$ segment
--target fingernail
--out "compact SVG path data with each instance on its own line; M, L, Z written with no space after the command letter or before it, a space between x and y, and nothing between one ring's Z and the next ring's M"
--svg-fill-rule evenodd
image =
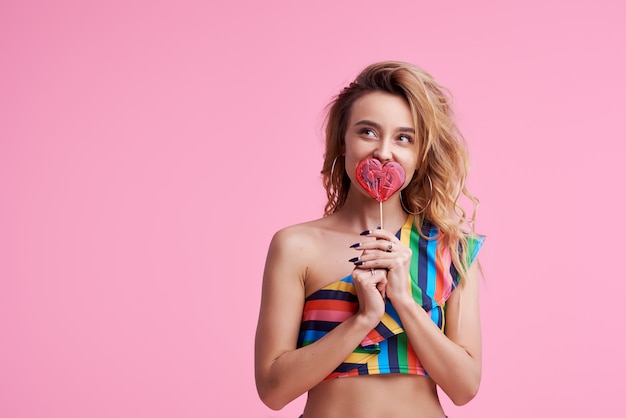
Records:
M362 244L360 243L356 243L352 245L351 244L350 248L357 248Z
M363 263L364 262L358 261L353 264L356 266L361 266Z
M353 263L359 260L359 257L354 257L348 260L348 261Z
M370 230L366 230L360 233L361 236L362 234L362 236L371 234L372 231Z

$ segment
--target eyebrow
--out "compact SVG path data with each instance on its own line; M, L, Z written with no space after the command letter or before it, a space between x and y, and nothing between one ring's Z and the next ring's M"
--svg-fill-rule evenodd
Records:
M360 120L353 125L358 126L371 126L375 128L380 130L382 128L381 125L375 122L368 120ZM415 130L413 128L407 127L400 127L396 129L396 131L401 132L405 132L415 134Z

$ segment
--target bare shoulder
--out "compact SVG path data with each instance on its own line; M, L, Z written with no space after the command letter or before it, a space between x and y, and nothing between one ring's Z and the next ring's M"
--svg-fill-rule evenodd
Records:
M325 222L324 218L315 220L286 227L276 232L273 237L270 246L268 254L268 262L276 261L280 260L282 265L286 264L298 271L301 279L303 279L307 269L316 258Z
M314 244L316 240L316 236L319 235L318 231L318 227L316 227L318 220L308 222L289 226L281 229L275 233L272 239L272 245L286 246L290 248L296 248L302 246L309 246Z

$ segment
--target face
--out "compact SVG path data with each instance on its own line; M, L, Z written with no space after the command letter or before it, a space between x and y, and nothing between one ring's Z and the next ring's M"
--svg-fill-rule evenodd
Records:
M384 92L374 91L359 98L352 106L345 139L345 151L346 171L351 181L353 186L357 186L362 192L366 193L357 182L355 172L359 162L367 158L376 158L383 164L389 161L394 161L402 166L406 173L406 178L402 189L408 185L417 167L417 134L409 106L404 98Z

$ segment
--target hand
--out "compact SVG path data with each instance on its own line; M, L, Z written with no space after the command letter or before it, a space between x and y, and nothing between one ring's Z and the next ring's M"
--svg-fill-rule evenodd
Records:
M384 230L375 230L362 234L376 239L367 239L360 243L355 249L364 250L360 257L355 261L359 269L369 271L374 268L377 271L381 269L387 269L386 280L381 291L392 301L404 298L410 298L409 285L409 272L412 255L412 250L406 246L393 234Z
M363 267L355 262L355 267L352 273L352 277L359 302L359 310L357 314L362 316L372 323L372 329L376 326L385 312L385 289L387 282L387 274L386 270L382 269L377 270Z

